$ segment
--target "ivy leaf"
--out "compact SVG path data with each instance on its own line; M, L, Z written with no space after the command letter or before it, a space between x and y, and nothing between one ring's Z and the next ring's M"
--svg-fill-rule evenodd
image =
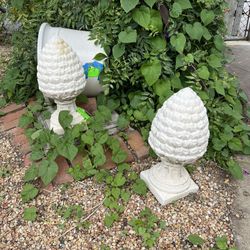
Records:
M93 145L94 141L94 132L91 130L89 130L81 136L81 140L86 144L91 145Z
M183 10L184 10L192 8L192 6L189 0L175 0L175 3L178 3L180 5Z
M214 38L214 43L217 50L222 51L223 51L225 46L224 45L224 40L221 35L215 35Z
M38 190L33 184L25 184L23 187L23 189L21 193L22 200L23 202L27 202L31 200L36 197L39 191Z
M224 87L222 82L218 81L216 82L215 83L215 89L218 94L225 96L225 92Z
M121 31L118 36L119 37L119 41L122 43L128 44L129 43L135 43L137 40L137 31L132 29L128 29L124 31Z
M50 161L44 160L46 161L42 161L39 167L39 175L41 178L45 186L52 182L52 181L55 177L58 171L58 166L55 161Z
M198 75L201 79L208 80L210 75L208 68L205 66L203 66L199 68L198 67L197 72Z
M160 36L158 36L150 38L150 42L152 49L158 52L158 51L160 52L166 49L166 44L167 46L166 39L164 39L164 38Z
M156 0L144 0L147 5L151 8L153 7L153 6L156 2Z
M61 144L57 146L57 150L60 155L63 156L68 159L68 160L73 161L73 160L77 154L78 152L78 148L74 145L70 143L65 143L67 144Z
M209 31L206 27L203 27L203 36L208 42L212 37Z
M133 184L132 189L136 194L142 195L146 195L148 190L146 185L144 181L140 179L137 179L135 183Z
M112 52L115 59L119 59L125 52L125 45L123 44L117 44L113 47Z
M133 9L134 9L139 2L139 0L120 0L121 6L127 14L129 12Z
M143 64L141 68L141 72L145 79L148 85L151 86L158 80L161 74L162 67L160 61L157 59L155 59L155 60L151 62L147 62Z
M63 110L65 111L61 111L59 114L59 122L63 129L65 129L69 128L73 120L73 116L71 115L69 111Z
M215 17L215 15L213 11L212 10L208 10L204 9L201 12L200 17L201 15L201 19L205 26L206 26L214 21Z
M34 165L33 165L28 169L27 169L25 173L24 180L26 182L32 181L38 177L38 168Z
M171 95L172 94L171 87L171 83L168 78L167 80L166 78L166 80L160 79L162 80L159 80L155 83L153 87L154 87L154 89L155 93L159 96L167 97Z
M172 10L170 12L171 17L176 18L178 18L182 13L182 8L180 4L176 2L175 2L172 7Z
M196 22L192 25L190 24L186 24L185 26L185 30L189 36L192 40L196 40L200 41L204 33L204 31L203 27L200 22Z
M229 160L227 163L228 169L229 171L235 179L243 179L243 173L242 169L239 164L235 161L233 160Z
M213 55L210 55L207 59L208 64L213 68L220 68L222 66L221 62L221 58L215 55L216 54L211 54Z
M123 162L125 161L127 157L127 153L121 149L120 148L117 150L113 151L112 159L113 161L114 162L118 164Z
M181 54L182 54L186 44L186 38L183 33L179 33L175 36L172 36L170 40L171 45L176 49L176 51L180 53Z
M119 129L124 129L128 127L130 122L129 121L124 115L120 115L117 122L117 125Z
M24 0L11 0L11 5L15 8L19 10L21 10L22 9L24 4Z
M97 53L93 59L99 61L101 61L105 59L106 57L107 59L107 55L102 53L98 53L98 55Z
M151 31L156 32L162 32L163 26L162 18L159 12L159 11L152 9L150 9L151 17L149 28Z
M233 139L229 141L228 145L231 150L236 151L242 151L243 149L242 143L240 139L238 138L231 138Z
M19 127L24 128L30 125L34 120L35 119L31 116L27 114L25 114L21 116L19 120Z
M126 178L121 174L123 173L117 173L115 177L114 178L113 183L112 181L112 186L116 187L120 187L124 185L126 182Z
M188 241L192 243L193 245L202 246L204 243L205 242L204 239L202 239L199 235L195 234L192 234L188 236Z
M141 7L135 9L132 16L134 21L146 29L148 29L148 27L150 23L151 17L150 10L149 8L145 6L141 6Z
M29 221L35 221L37 216L37 211L36 207L29 207L31 208L26 208L25 207L23 216L24 220Z
M221 250L225 250L228 249L227 239L224 235L223 237L216 237L215 242L216 242L216 246Z

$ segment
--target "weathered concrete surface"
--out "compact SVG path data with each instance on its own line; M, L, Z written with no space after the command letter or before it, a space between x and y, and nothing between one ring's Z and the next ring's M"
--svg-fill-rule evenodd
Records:
M237 158L239 163L245 171L244 181L237 181L238 187L236 199L234 205L234 209L236 213L241 216L233 216L232 220L235 234L236 238L236 243L239 250L250 250L250 175L246 174L250 172L250 156L238 156ZM236 41L227 43L229 48L232 50L233 58L232 64L228 65L228 69L233 73L239 77L240 83L241 88L245 91L248 96L250 101L250 42L242 41Z

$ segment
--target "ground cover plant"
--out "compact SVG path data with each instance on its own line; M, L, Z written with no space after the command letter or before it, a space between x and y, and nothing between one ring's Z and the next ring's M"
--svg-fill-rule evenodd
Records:
M243 122L247 112L244 107L247 101L246 95L239 88L238 81L225 70L224 66L226 62L223 36L225 29L223 21L225 5L225 1L221 0L185 0L181 1L161 0L153 0L109 1L105 0L87 1L66 1L62 0L44 1L35 1L24 0L20 1L11 1L10 10L10 17L22 23L22 29L13 36L14 51L13 60L1 85L2 91L8 100L21 101L25 100L37 91L36 70L36 44L37 34L40 24L45 21L51 24L64 27L91 31L91 38L94 39L104 47L106 54L97 54L96 59L105 58L105 68L101 76L101 81L105 89L105 97L123 117L123 121L129 123L134 127L139 128L146 140L151 122L157 110L168 97L183 87L191 86L203 100L208 111L211 135L207 157L215 161L236 178L243 178L241 169L232 156L236 153L250 154L249 127Z

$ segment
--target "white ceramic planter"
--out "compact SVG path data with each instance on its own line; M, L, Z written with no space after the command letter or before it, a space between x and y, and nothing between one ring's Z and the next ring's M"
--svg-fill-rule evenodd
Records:
M198 96L191 88L184 88L169 98L158 111L152 123L149 139L149 144L155 152L160 158L161 162L153 166L151 169L141 172L140 176L146 183L153 194L162 205L172 202L187 195L198 191L198 187L191 178L183 165L192 163L204 155L207 149L209 134L209 124L206 109L200 98Z
M71 29L67 29L58 27L52 27L47 23L43 23L40 28L38 38L37 51L38 57L38 61L41 54L43 47L54 37L60 37L75 51L79 58L83 66L87 63L92 63L95 55L99 53L104 53L104 51L101 47L94 44L95 41L89 40L89 36L90 32L86 31L80 31ZM88 77L85 89L83 93L88 96L96 96L103 91L102 87L99 83L98 77Z

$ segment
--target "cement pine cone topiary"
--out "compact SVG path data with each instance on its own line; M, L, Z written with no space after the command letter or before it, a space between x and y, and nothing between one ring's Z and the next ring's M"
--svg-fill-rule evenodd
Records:
M63 129L59 123L58 118L60 111L65 110L69 110L73 118L72 125L82 122L83 118L76 111L75 98L85 89L86 81L80 60L74 51L70 48L68 44L64 42L61 38L54 38L45 45L39 58L37 70L39 70L37 74L39 87L40 91L47 97L55 100L57 106L57 110L52 114L50 122L50 129L59 134L63 134L64 133Z
M198 187L193 181L184 167L185 164L189 164L194 162L204 155L207 149L209 134L209 124L206 109L203 103L196 93L190 88L184 88L169 98L158 111L152 123L149 139L149 144L155 152L160 158L161 162L152 167L151 169L141 172L141 177L146 183L151 191L162 205L172 202L189 194L198 191Z

